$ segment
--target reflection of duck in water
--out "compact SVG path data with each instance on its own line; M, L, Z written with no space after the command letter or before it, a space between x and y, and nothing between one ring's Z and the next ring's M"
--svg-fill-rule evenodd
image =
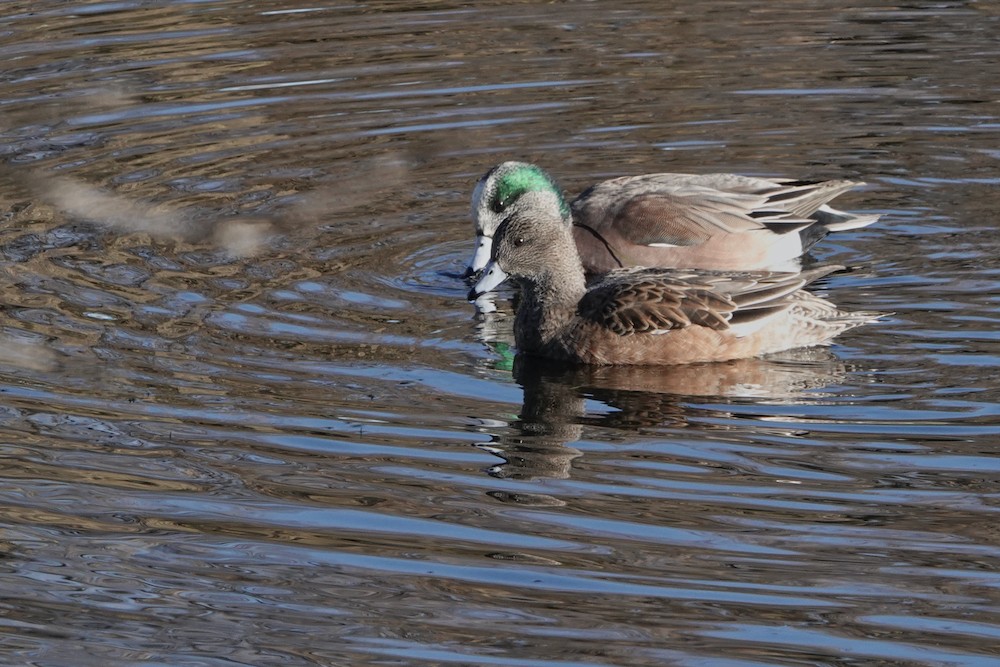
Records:
M565 478L569 476L571 461L583 453L567 444L581 440L585 408L584 397L570 384L547 380L543 364L536 364L537 360L519 356L514 361L514 377L523 388L524 400L520 414L493 443L479 446L504 459L505 463L488 469L492 475L508 478L527 478L538 477Z
M687 404L694 398L744 398L764 400L770 403L795 403L817 395L811 391L839 382L847 372L846 368L828 349L797 349L766 359L748 359L717 363L674 366L667 368L651 366L603 366L573 365L520 355L514 360L513 373L524 392L523 406L518 418L490 443L481 447L504 459L505 463L489 468L489 473L499 477L526 479L538 477L565 478L570 475L572 461L583 454L571 444L582 439L587 426L622 430L622 440L633 434L636 428L665 425L685 426L691 411ZM614 409L600 414L587 414L587 399L597 401ZM609 439L606 431L601 439Z

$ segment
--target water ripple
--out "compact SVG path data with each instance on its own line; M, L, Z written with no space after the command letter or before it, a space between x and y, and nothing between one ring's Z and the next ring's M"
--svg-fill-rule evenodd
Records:
M994 518L998 497L997 270L995 74L989 63L1000 16L990 3L941 3L934 7L704 3L550 4L392 3L261 6L229 0L67 3L39 0L27 11L8 2L0 43L8 57L0 112L0 276L0 408L2 605L0 639L10 664L314 665L355 664L636 665L993 664L1000 555ZM816 288L844 308L892 313L821 348L732 363L672 368L580 368L515 356L512 344L512 289L499 292L493 313L477 317L461 277L470 253L469 195L480 173L506 158L538 161L571 196L601 179L653 171L723 172L868 181L837 201L849 210L883 214L879 224L826 238L809 260L852 267Z

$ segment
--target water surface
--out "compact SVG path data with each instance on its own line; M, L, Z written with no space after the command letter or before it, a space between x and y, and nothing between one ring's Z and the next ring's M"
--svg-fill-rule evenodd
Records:
M991 3L700 2L421 3L38 2L3 5L0 119L0 264L3 281L0 333L0 647L11 665L474 665L533 666L994 665L1000 645L1000 432L997 191L1000 142L998 12ZM880 224L827 239L813 258L852 266L820 289L841 306L894 313L825 347L735 363L672 369L575 369L512 358L507 298L497 316L477 321L459 276L472 250L467 201L477 176L504 159L529 159L551 170L571 194L602 178L654 171L710 172L865 180L868 184L838 201L849 209L884 214Z

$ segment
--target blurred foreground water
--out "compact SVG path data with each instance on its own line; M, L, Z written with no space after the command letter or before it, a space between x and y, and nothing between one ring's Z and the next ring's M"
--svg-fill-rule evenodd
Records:
M995 665L1000 647L1000 445L999 224L1000 92L996 77L1000 14L992 2L874 3L616 2L422 3L55 2L3 4L0 197L2 481L0 485L0 663L15 665L630 665ZM736 363L668 369L572 368L511 358L509 291L489 320L476 321L460 276L472 248L467 202L477 176L503 159L531 159L552 171L572 195L599 179L654 170L863 179L869 186L837 201L847 209L884 214L880 224L824 241L814 259L853 266L820 287L840 306L895 313L821 348Z

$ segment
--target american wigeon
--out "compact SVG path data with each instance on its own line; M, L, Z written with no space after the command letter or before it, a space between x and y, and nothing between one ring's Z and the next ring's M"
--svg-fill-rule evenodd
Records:
M862 227L877 221L878 215L856 215L835 210L825 203L861 183L844 180L818 181L755 178L731 174L650 174L612 179L590 187L569 204L550 175L537 165L510 161L494 167L479 180L472 196L472 216L477 238L475 254L465 274L469 277L487 265L493 238L508 209L528 192L550 192L558 198L560 218L571 227L578 252L587 274L600 274L613 269L634 266L728 270L788 269L788 265L829 233Z
M522 287L514 325L515 339L519 352L578 363L599 364L674 364L731 360L824 343L840 333L878 317L875 313L842 311L828 301L801 290L806 284L841 267L824 267L798 273L728 273L693 270L638 268L612 271L588 286L570 227L564 223L562 198L551 190L530 190L520 195L505 209L505 218L497 230L490 262L468 296L473 300L512 276Z

